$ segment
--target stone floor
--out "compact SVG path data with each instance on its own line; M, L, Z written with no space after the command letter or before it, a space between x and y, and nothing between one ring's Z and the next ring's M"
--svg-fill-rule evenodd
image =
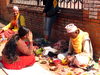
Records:
M2 54L1 53L4 46L4 44L1 44L0 47L0 59L1 61L1 56ZM0 66L0 75L7 75L2 69Z
M0 22L0 29L5 26L5 25L1 19ZM6 75L6 74L1 68L0 66L0 75ZM1 52L3 48L4 45L2 45L4 44L0 45L0 60L1 58Z

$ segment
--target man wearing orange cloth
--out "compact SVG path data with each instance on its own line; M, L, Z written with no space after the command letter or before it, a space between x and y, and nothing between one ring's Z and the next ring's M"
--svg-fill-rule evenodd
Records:
M13 12L14 16L12 20L9 24L2 28L1 32L0 30L0 36L2 41L2 38L10 38L13 34L17 33L17 32L19 28L19 27L24 26L25 26L25 20L24 16L22 16L19 12L19 8L17 6L13 6Z
M79 67L84 68L90 65L90 64L93 59L93 51L90 38L89 39L89 34L88 33L81 30L82 29L77 28L77 26L76 26L72 23L65 26L65 28L67 33L70 38L69 44L69 48L67 53L67 57L68 61L71 61L69 62Z

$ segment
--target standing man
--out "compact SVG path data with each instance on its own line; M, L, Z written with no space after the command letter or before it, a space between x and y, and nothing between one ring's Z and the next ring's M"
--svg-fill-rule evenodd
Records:
M58 7L58 1L56 0L43 0L43 4L45 5L43 12L44 16L44 38L47 40L51 39L50 38L52 26L54 23L57 17Z

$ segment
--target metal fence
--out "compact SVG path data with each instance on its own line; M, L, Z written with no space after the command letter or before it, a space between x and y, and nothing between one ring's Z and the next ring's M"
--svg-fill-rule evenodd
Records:
M59 0L58 3L59 7L64 8L77 9L82 9L83 7L83 0ZM30 5L43 6L43 0L12 0L9 2L14 3L21 4Z

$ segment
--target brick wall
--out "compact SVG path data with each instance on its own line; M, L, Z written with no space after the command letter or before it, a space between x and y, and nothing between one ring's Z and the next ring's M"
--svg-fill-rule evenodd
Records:
M7 9L8 11L7 6L9 4L9 0L0 0L0 18L3 18L4 20L9 20L9 18L7 19L6 16L8 16L9 12L8 13Z
M52 38L53 40L66 39L68 40L69 38L67 36L64 28L66 24L71 23L75 23L77 26L85 31L87 31L90 35L91 40L93 45L94 53L95 58L98 59L99 56L100 58L100 34L99 36L100 32L100 25L99 27L100 21L100 11L98 10L94 10L95 7L99 9L99 6L94 5L93 6L94 2L93 0L85 0L84 8L83 10L79 10L65 9L61 9L61 13L58 16L58 20L57 18L56 22L53 26L52 31ZM34 35L35 38L37 34L41 36L43 36L43 26L44 24L43 19L44 17L42 13L43 7L39 7L27 6L23 6L25 5L21 6L19 4L20 12L25 16L26 20L26 23L27 27L31 29L33 31ZM12 4L8 5L8 12L10 12L6 15L8 16L5 16L4 14L2 15L6 17L6 21L7 20L11 20L8 18L11 17L12 13L11 15L12 9L12 5L10 5Z
M85 24L85 29L89 32L92 42L94 49L94 58L97 60L100 56L100 1L98 0L86 0L84 8L83 16L84 26Z

